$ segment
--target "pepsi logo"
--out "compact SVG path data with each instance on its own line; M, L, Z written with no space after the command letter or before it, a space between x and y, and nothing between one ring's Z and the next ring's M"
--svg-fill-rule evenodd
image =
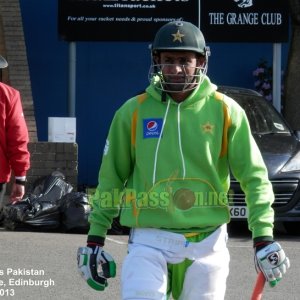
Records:
M159 138L161 132L163 121L163 119L161 118L146 118L148 119L143 119L143 137L146 138Z
M150 120L147 124L147 129L150 131L156 131L158 127L158 126L157 122L152 120L151 122Z

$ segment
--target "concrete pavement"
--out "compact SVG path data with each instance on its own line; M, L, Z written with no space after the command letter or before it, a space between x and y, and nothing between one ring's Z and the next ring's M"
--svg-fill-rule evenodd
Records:
M37 300L51 300L55 299L78 300L86 299L93 300L120 300L120 271L122 267L122 261L126 253L127 236L108 236L105 248L115 258L117 265L117 278L109 280L109 287L103 292L97 292L88 287L77 272L76 261L76 252L78 247L86 244L86 234L67 234L55 232L42 232L10 231L0 228L0 299L7 299L22 300L26 299ZM231 255L231 271L228 281L228 287L225 300L249 300L256 276L253 264L253 255L252 242L248 232L232 233L228 244ZM299 299L300 287L298 283L300 264L300 237L289 237L282 234L278 238L291 259L292 266L288 274L276 288L265 287L264 300L294 300ZM26 285L29 279L33 280L31 285Z

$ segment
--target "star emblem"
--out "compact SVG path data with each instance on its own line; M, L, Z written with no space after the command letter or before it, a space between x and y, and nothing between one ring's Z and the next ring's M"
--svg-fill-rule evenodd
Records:
M175 38L173 38L173 42L178 41L181 43L182 43L182 37L186 36L185 35L180 33L180 32L178 29L177 32L174 34L171 35Z
M202 125L202 129L204 133L213 133L214 127L216 127L208 122L207 123Z

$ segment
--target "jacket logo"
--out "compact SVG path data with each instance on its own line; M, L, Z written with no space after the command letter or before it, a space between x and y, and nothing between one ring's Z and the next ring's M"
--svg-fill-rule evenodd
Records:
M150 119L143 119L143 137L146 138L158 138L160 135L162 127L163 119L159 118L152 118Z
M104 148L104 152L103 150L104 155L108 155L107 154L109 150L109 141L107 138Z
M206 124L201 125L203 133L210 133L212 134L214 130L214 127L216 127L208 122L204 123Z

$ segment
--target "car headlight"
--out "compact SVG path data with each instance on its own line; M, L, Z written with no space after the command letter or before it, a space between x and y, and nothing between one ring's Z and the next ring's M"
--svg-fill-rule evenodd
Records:
M300 152L299 152L289 160L281 170L281 172L300 172Z

